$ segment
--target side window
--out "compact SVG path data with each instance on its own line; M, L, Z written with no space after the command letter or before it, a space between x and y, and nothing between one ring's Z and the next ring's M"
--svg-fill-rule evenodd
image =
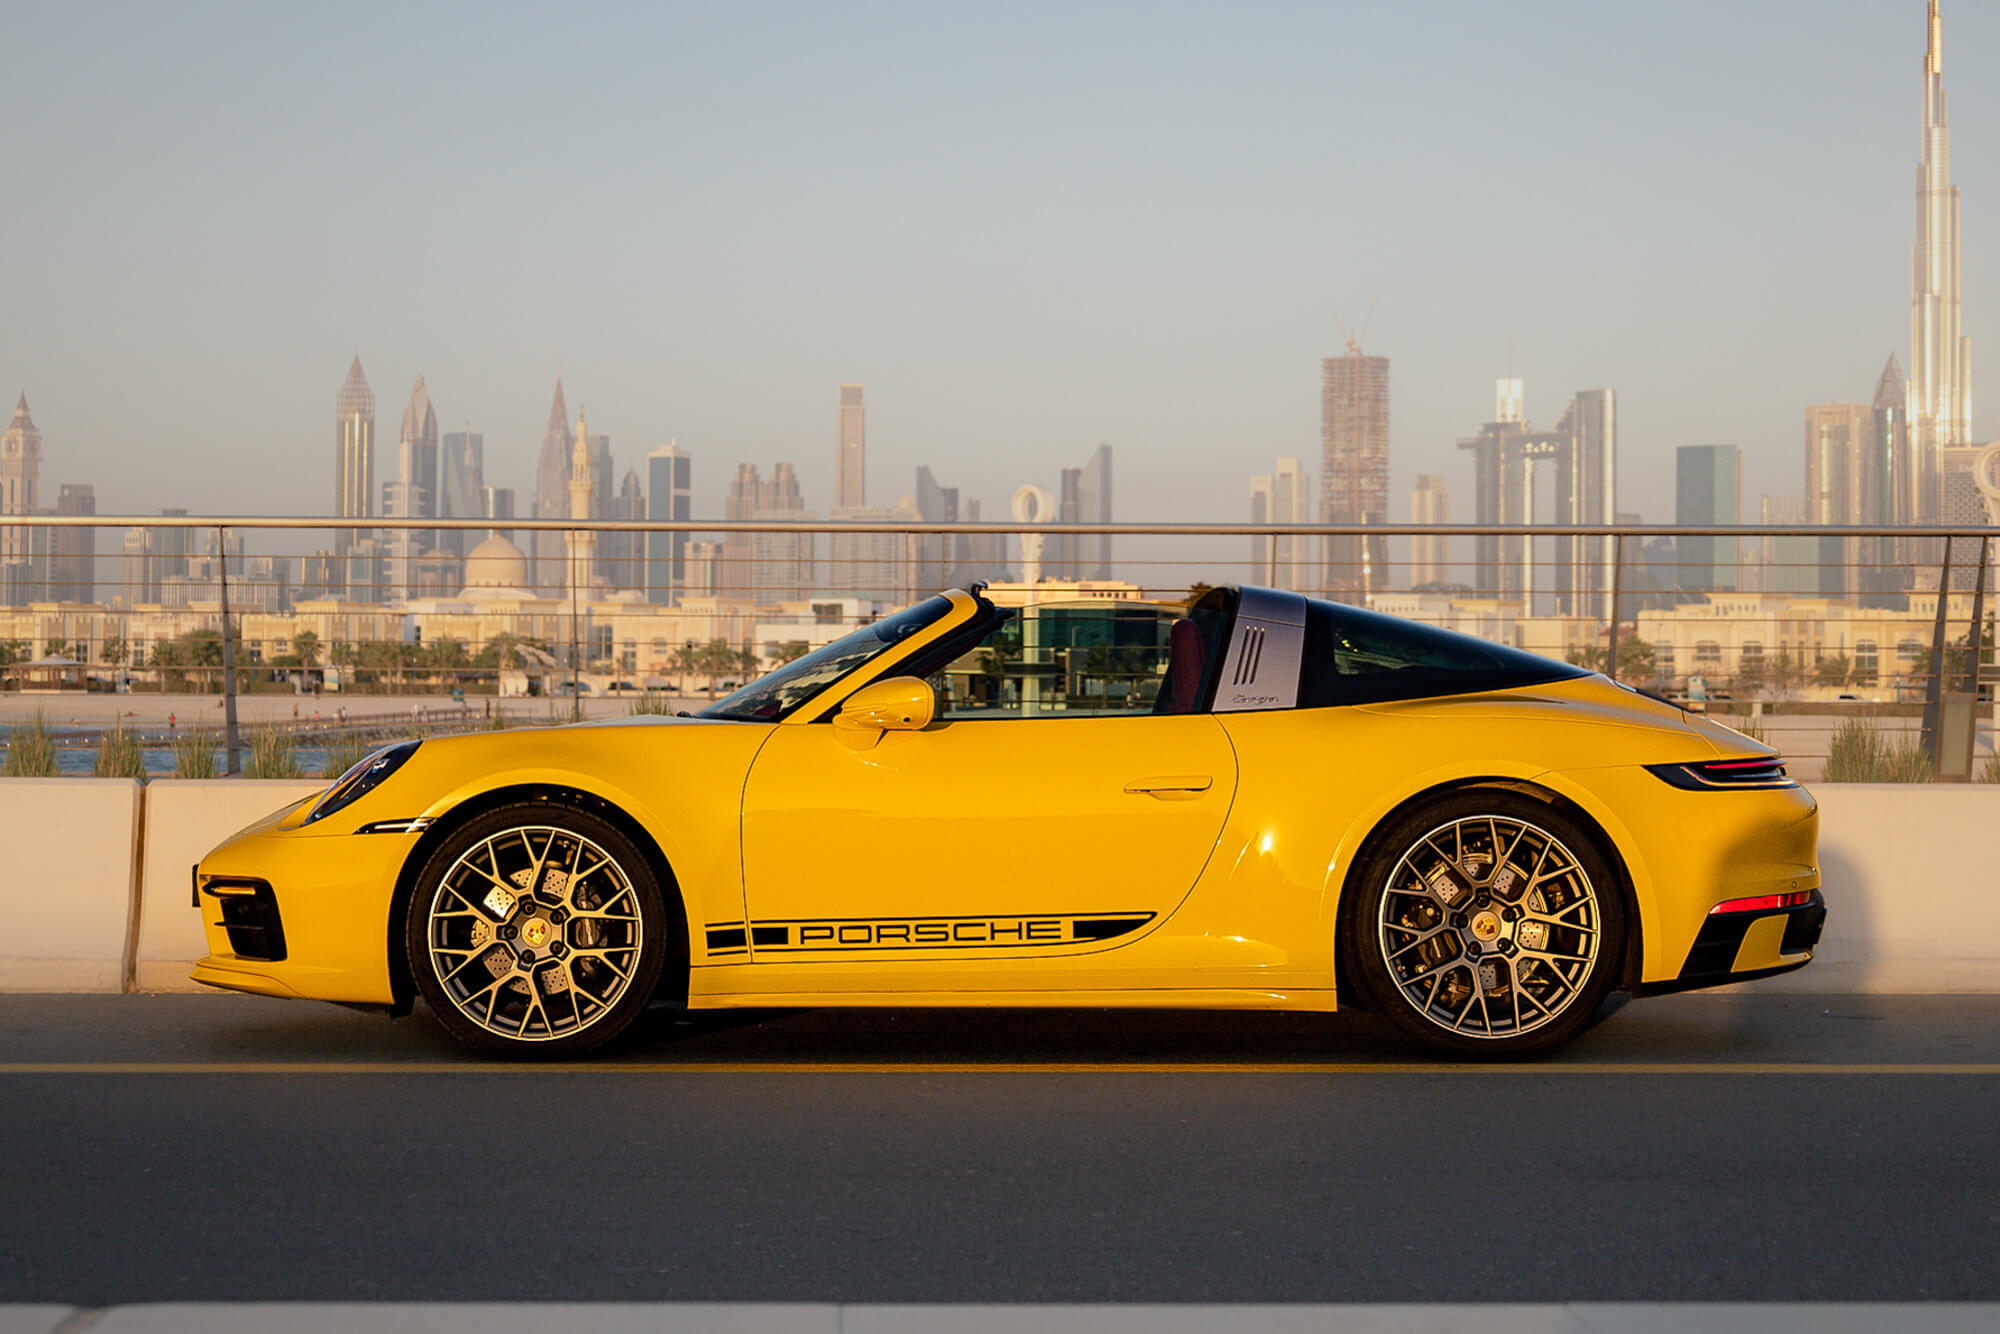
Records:
M1308 602L1305 653L1300 682L1299 707L1314 708L1464 694L1536 684L1588 675L1585 670L1473 637L1344 605L1315 600Z
M949 720L1149 714L1155 711L1168 665L1171 627L1179 617L1176 609L1145 604L1100 602L1018 608L980 641L931 673L928 679L938 694L938 718Z

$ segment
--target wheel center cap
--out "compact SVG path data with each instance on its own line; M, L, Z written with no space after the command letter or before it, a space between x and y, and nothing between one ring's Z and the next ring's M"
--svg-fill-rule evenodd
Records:
M1490 911L1483 911L1472 917L1471 928L1473 935L1482 942L1490 943L1500 935L1501 923L1498 915Z
M531 918L522 925L521 938L528 946L538 949L548 942L552 933L550 924L543 918Z

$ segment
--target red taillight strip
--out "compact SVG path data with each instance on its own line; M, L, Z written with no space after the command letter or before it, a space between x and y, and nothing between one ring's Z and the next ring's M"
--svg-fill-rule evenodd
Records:
M1787 775L1783 759L1776 756L1645 766L1648 770L1671 785L1687 790L1706 790L1710 791L1794 788L1799 784Z
M1791 893L1751 897L1726 901L1717 905L1710 910L1710 915L1743 912L1759 912L1783 910L1806 905L1812 898L1811 890Z

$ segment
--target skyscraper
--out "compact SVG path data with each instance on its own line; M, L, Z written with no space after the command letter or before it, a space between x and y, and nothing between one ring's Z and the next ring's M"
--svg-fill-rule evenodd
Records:
M1917 496L1913 480L1915 473L1908 416L1906 383L1896 357L1892 352L1878 380L1872 404L1875 456L1870 460L1871 492L1877 498L1870 521L1907 527L1915 523Z
M1077 523L1106 524L1112 522L1112 449L1107 443L1100 443L1080 472L1076 493ZM1076 577L1083 579L1109 579L1112 575L1112 540L1109 534L1086 534L1077 535L1076 553L1077 559Z
M399 452L399 477L413 489L413 506L418 517L436 517L438 510L439 435L436 417L423 376L418 375L403 415Z
M482 516L493 521L511 520L516 517L516 498L514 489L497 487L487 484L482 489ZM513 541L512 530L497 527L486 530L486 536L501 536Z
M836 509L866 506L865 467L865 426L864 385L844 382L838 387Z
M814 535L795 532L727 532L713 563L715 596L725 601L764 603L798 599L813 587ZM765 483L756 464L740 463L727 498L724 517L728 520L806 521L814 517L804 509L802 494L792 464L777 462L770 480Z
M1676 450L1676 524L1691 526L1731 525L1741 523L1741 452L1735 445L1683 446ZM1678 585L1687 591L1734 591L1737 586L1737 557L1735 537L1677 535Z
M539 456L532 517L539 519L560 519L568 516L572 440L567 419L562 382L558 377ZM564 588L566 578L562 557L566 549L562 534L554 531L534 532L531 545L533 558L532 579L534 586L546 590Z
M1881 498L1873 493L1875 462L1880 452L1876 438L1876 411L1872 406L1851 402L1837 402L1807 407L1805 426L1805 522L1815 525L1845 526L1872 523ZM1859 543L1825 538L1816 591L1837 594L1859 590L1862 554Z
M750 534L750 589L752 601L766 603L800 599L810 593L814 585L814 534L796 532L767 532ZM806 509L793 465L786 462L775 463L771 480L762 490L759 507L751 517L779 521L806 521L813 517Z
M1615 521L1617 420L1616 393L1609 389L1590 389L1577 392L1556 428L1561 447L1557 463L1554 523L1570 525L1606 525ZM1610 593L1615 584L1611 541L1605 538L1573 535L1557 539L1558 556L1554 579L1559 614L1603 619L1609 616Z
M334 515L343 518L365 517L372 511L374 484L374 398L356 354L336 401L336 481ZM367 536L363 530L340 530L335 537L336 551L344 553L355 541Z
M1806 522L1817 525L1856 525L1870 522L1875 508L1870 490L1870 462L1875 453L1874 408L1855 402L1836 402L1807 407L1805 444Z
M1475 520L1481 524L1608 524L1615 520L1617 421L1615 390L1591 389L1575 393L1553 431L1535 432L1526 420L1523 381L1506 378L1496 382L1496 420L1486 424L1478 435L1458 441L1460 448L1475 454ZM1611 544L1601 537L1557 537L1552 585L1562 614L1605 617L1613 580ZM1533 544L1524 537L1484 535L1475 538L1475 583L1481 592L1531 601L1538 590ZM1537 513L1535 471L1545 465L1555 469L1553 514Z
M691 456L671 443L648 454L648 475L646 491L647 519L656 522L684 522L691 519ZM686 587L686 554L689 535L686 531L646 533L646 567L644 583L647 600L665 605L684 595Z
M418 375L406 405L399 433L397 480L385 485L383 515L411 519L434 517L437 509L438 434L436 418L423 377ZM390 583L405 598L412 595L412 562L429 546L434 535L406 528L387 532L385 546L391 564Z
M573 520L593 519L593 477L586 420L580 408L570 466L568 517ZM566 546L568 570L564 591L574 594L587 594L593 585L595 544L595 533L589 530L572 528L561 534Z
M70 527L52 530L50 537L51 557L48 594L54 601L95 602L95 565L97 529L90 527ZM64 484L59 488L55 510L57 515L94 516L96 512L94 486L87 484Z
M1112 452L1109 444L1100 444L1083 467L1061 469L1055 519L1060 524L1109 523L1111 519ZM1065 579L1107 579L1111 577L1111 543L1109 534L1056 533L1045 546L1042 567L1050 577Z
M1388 514L1389 398L1389 359L1363 355L1358 340L1349 338L1347 355L1322 359L1322 430L1321 521L1331 525L1385 524ZM1377 589L1387 587L1388 555L1386 538L1335 537L1327 539L1325 584L1328 592L1339 599L1362 600Z
M1309 477L1298 457L1278 457L1272 474L1251 477L1250 521L1254 524L1297 525L1311 524L1313 504ZM1261 535L1251 537L1251 568L1248 582L1298 592L1314 592L1317 576L1312 555L1313 540L1309 535Z
M1539 460L1555 456L1560 446L1556 435L1531 433L1525 418L1522 381L1511 379L1496 382L1496 415L1475 436L1458 440L1458 448L1472 453L1474 469L1474 519L1480 525L1518 525L1533 521L1533 468ZM1480 534L1475 539L1474 582L1480 593L1507 598L1526 597L1532 586L1531 548L1523 538Z
M1418 536L1411 539L1411 587L1422 588L1447 582L1450 562L1449 538L1442 536ZM1440 475L1426 474L1417 477L1411 495L1411 520L1413 524L1426 525L1449 523L1449 503L1445 479Z
M1869 488L1875 502L1868 522L1909 527L1916 513L1915 470L1908 418L1906 384L1896 355L1892 352L1878 381L1872 403L1873 456L1868 460ZM1859 544L1864 568L1863 590L1885 596L1871 600L1880 605L1901 605L1901 596L1911 585L1910 573L1917 554L1908 541L1885 537L1864 540Z
M922 536L918 542L919 557L915 580L919 594L934 592L960 582L960 568L966 564L967 542L963 534L932 534ZM960 517L959 488L941 486L928 466L919 466L916 472L914 497L918 519L928 523L957 523Z
M1915 463L1916 523L1930 524L1940 521L1939 480L1943 450L1971 444L1969 339L1961 335L1959 240L1959 191L1951 184L1947 103L1942 74L1942 31L1938 0L1929 0L1923 107L1922 157L1917 169L1917 235L1913 258L1912 361L1908 390L1908 407Z
M644 577L643 534L630 530L605 535L615 540L614 555L599 558L608 585L613 591L640 588ZM615 520L638 522L647 518L644 485L636 469L628 469L620 484L611 516Z
M441 518L468 519L486 517L483 457L483 436L468 430L445 434L441 440L439 487L436 515ZM438 546L458 557L482 539L479 533L462 530L449 530L438 533Z
M38 509L37 491L41 456L42 436L34 424L23 394L19 397L10 425L0 437L0 514L26 514ZM30 556L32 530L22 527L0 527L0 562L27 561Z

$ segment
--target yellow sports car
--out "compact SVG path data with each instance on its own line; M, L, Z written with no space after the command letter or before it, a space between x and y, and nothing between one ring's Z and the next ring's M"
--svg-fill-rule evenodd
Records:
M1825 917L1816 862L1817 805L1764 744L1579 668L1358 608L1260 588L1217 588L1182 606L1111 600L1000 607L978 586L934 596L829 643L692 715L406 741L371 754L321 794L278 812L211 851L194 871L210 949L192 977L222 988L406 1010L420 995L451 1033L491 1053L569 1056L601 1046L656 1000L696 1009L783 1006L1131 1006L1373 1011L1418 1042L1451 1054L1521 1055L1577 1035L1617 989L1640 995L1761 977L1808 963Z

